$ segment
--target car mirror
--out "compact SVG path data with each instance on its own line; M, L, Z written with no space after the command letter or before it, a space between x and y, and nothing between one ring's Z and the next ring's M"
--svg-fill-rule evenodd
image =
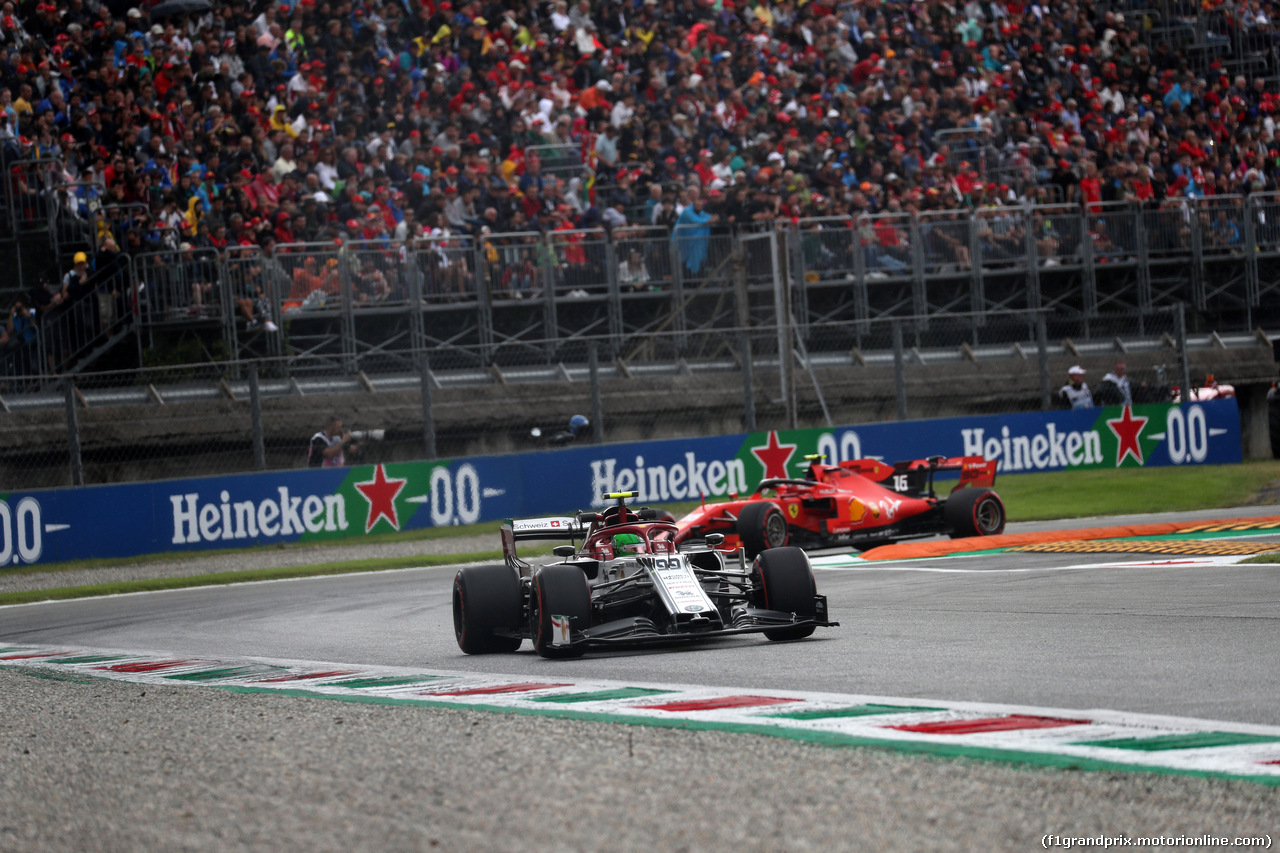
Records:
M704 540L707 546L713 548L717 548L722 545L725 539L724 534L718 533L710 533L705 536Z
M567 558L574 556L577 550L571 545L561 545L553 548L553 554L558 557Z

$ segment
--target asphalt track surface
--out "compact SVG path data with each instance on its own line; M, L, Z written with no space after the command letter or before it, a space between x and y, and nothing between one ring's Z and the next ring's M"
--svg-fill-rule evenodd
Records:
M889 563L818 572L818 584L841 628L821 629L809 641L775 644L755 636L637 651L597 650L576 661L544 661L526 645L514 655L468 657L458 651L451 628L451 569L439 567L58 602L0 609L0 642L64 643L96 648L161 650L180 655L253 656L510 674L542 678L568 677L834 692L1164 714L1262 724L1280 724L1274 665L1280 653L1280 565L1201 566L1180 564L1179 558L1133 555L1028 553ZM1188 514L1178 518L1212 518L1275 513L1274 508ZM1010 526L1010 531L1090 525L1090 521ZM1137 560L1152 566L1113 566Z

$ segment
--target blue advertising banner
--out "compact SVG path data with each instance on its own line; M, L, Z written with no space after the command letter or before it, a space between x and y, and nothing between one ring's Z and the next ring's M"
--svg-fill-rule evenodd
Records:
M932 456L982 455L999 463L998 473L1239 463L1242 457L1239 417L1234 398L1179 406L1169 404L889 423L579 447L521 454L265 473L0 495L0 566L356 537L388 532L563 513L602 506L605 491L637 491L641 503L688 501L750 493L762 478L800 475L806 454L822 453L832 462L871 456L888 462Z

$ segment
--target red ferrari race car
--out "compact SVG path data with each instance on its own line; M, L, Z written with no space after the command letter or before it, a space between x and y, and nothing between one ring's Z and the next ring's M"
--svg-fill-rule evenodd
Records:
M906 538L945 534L955 538L996 535L1003 531L1006 519L1004 504L993 489L997 463L978 456L947 458L939 456L889 465L873 459L857 459L830 466L821 456L806 456L806 478L763 479L754 494L744 499L704 505L677 521L677 542L702 539L712 533L724 535L724 547L744 547L749 558L768 549L790 545L806 548L846 546L864 549ZM940 498L935 492L935 475L957 471L960 477L948 496Z

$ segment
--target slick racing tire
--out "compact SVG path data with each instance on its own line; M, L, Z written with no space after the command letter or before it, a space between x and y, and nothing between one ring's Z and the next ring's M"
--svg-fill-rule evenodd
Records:
M735 529L750 559L770 549L785 547L790 537L785 516L776 504L764 500L745 504L742 508Z
M999 496L992 490L969 487L953 492L944 505L944 521L951 530L950 538L965 538L998 535L1004 530L1006 519L1005 507Z
M468 654L480 654L517 651L522 642L519 636L513 637L496 635L494 631L519 632L522 612L521 582L515 571L506 565L495 564L463 568L456 574L453 589L453 614L456 639L461 650Z
M767 550L759 554L753 566L753 573L758 591L758 603L765 609L795 614L798 619L813 619L815 615L816 584L808 557L800 548L786 547ZM768 639L777 641L801 639L814 633L816 625L772 629L764 632Z
M584 572L576 566L550 566L542 567L533 577L529 605L530 631L535 650L543 658L566 658L582 656L584 650L583 646L571 647L557 646L552 644L554 638L552 616L568 617L571 629L580 631L589 627L591 610L590 587Z

